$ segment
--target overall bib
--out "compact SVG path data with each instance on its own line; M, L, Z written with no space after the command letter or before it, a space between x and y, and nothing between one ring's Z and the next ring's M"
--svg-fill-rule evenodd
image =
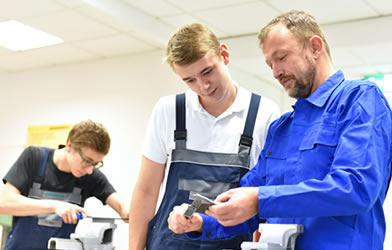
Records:
M168 227L167 219L174 206L192 202L194 193L199 193L213 199L218 195L232 188L238 187L241 178L249 169L250 156L249 155L253 138L252 138L254 126L257 115L260 100L260 96L253 94L252 95L244 131L240 139L238 153L218 153L204 152L186 149L185 102L185 94L176 95L176 129L174 132L175 148L172 152L171 163L165 193L159 209L157 213L148 225L147 246L147 250L172 250L176 249L181 250L197 250L240 249L240 246L243 241L251 241L252 235L241 235L228 240L223 240L219 239L208 241L197 241L188 239L184 234L174 234Z
M32 249L36 250L41 249L47 249L48 242L51 237L65 238L69 238L70 234L74 232L76 225L74 224L66 224L55 214L45 214L45 215L14 217L13 220L13 227L8 237L4 250L25 250ZM41 158L37 172L32 185L29 190L28 198L59 200L81 205L81 189L78 187L74 187L72 193L56 192L40 189L43 182L45 170L48 160L49 148L41 148Z

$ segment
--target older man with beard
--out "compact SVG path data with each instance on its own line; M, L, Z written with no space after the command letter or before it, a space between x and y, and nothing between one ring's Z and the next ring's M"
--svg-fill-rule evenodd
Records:
M227 238L246 232L253 232L260 222L267 221L271 223L304 225L304 233L297 238L295 250L308 250L312 249L325 250L335 249L344 250L359 250L382 249L385 235L385 220L382 206L386 196L391 172L392 127L391 118L391 110L384 96L375 84L366 80L346 80L341 70L333 70L328 45L320 26L312 16L301 11L290 11L275 18L259 32L260 46L266 62L272 70L274 76L287 91L290 97L298 98L293 111L285 114L270 126L265 146L255 167L241 179L241 187L227 191L216 198L218 205L211 206L205 215L196 214L189 220L182 215L186 205L175 207L168 220L170 229L176 233L192 232L187 237L205 240L215 238Z

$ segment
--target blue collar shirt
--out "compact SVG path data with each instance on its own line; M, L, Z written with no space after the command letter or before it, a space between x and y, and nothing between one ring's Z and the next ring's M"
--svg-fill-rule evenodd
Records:
M260 222L266 220L270 223L291 224L304 224L304 232L296 240L296 250L329 250L333 249L346 250L359 250L382 249L385 235L385 220L382 208L389 182L391 169L392 129L391 110L384 96L375 84L366 80L345 80L343 72L337 71L307 98L297 100L293 111L284 115L270 126L265 146L256 165L241 181L241 186L258 186L259 214L243 224L231 227L223 227L214 218L203 215L203 231L202 235L188 234L191 238L199 238L203 240L210 240L214 238L229 238L235 235L254 231Z

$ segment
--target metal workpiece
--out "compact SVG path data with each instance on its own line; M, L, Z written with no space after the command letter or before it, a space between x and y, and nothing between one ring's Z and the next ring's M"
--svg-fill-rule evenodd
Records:
M295 224L259 224L259 231L261 234L260 238L258 242L244 242L240 245L242 250L295 250L295 242L298 235L302 233L304 229L303 225Z
M80 221L76 227L75 232L71 234L70 239L56 238L50 238L48 244L48 249L59 249L82 250L110 250L114 249L113 244L113 235L114 231L118 226L114 223L115 219L111 218L106 219L102 218L97 222L94 218L89 218L87 217Z
M195 212L202 213L204 213L206 209L208 209L209 206L216 204L215 201L214 201L207 197L197 193L191 193L191 195L190 199L194 199L193 200L192 204L188 205L188 207L184 214L185 217L190 218L192 217Z
M202 203L201 199L196 198L192 203L193 204L188 205L188 207L186 211L184 212L184 216L188 218L191 218L193 215L199 208L202 204Z

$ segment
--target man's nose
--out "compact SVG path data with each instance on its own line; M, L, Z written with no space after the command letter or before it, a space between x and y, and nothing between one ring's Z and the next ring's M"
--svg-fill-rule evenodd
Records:
M273 77L278 80L280 80L278 79L282 76L282 72L281 68L277 67L275 67L271 70L273 70Z
M87 174L90 175L93 173L94 166L90 165L92 166L90 166L86 168L85 169Z
M210 81L206 78L202 78L204 77L200 78L199 82L200 88L204 89L208 89L210 86Z

